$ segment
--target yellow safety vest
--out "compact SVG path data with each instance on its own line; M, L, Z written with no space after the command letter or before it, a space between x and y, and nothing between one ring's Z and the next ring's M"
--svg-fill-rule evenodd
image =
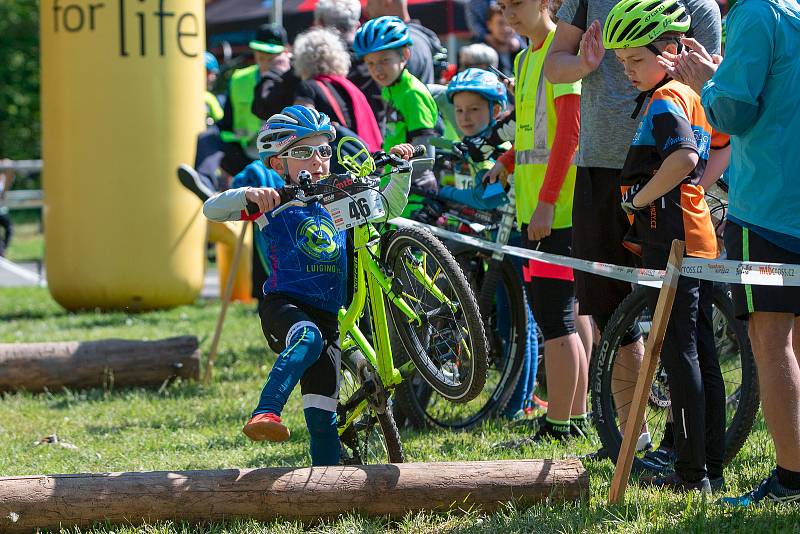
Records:
M204 100L205 102L207 119L211 119L211 123L217 122L222 119L224 115L224 111L217 98L213 93L206 91L204 95Z
M554 31L549 34L540 48L534 51L529 49L522 50L515 59L514 69L516 81L515 103L516 111L514 186L518 225L528 224L538 203L539 193L543 184L557 124L554 99L567 94L580 94L580 82L568 84L551 84L543 75L543 64L554 35ZM569 169L560 193L556 201L553 225L554 229L568 228L572 226L572 208L576 168L573 164Z
M261 126L262 121L251 111L254 98L254 92L259 76L258 65L253 65L248 67L234 71L230 81L229 97L231 102L231 109L233 113L232 122L233 132L221 132L222 140L226 142L238 141L244 149L257 134Z

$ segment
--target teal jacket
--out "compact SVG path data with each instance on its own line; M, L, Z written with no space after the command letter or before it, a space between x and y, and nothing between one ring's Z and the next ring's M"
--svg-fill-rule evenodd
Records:
M701 100L710 123L715 129L730 134L732 148L730 168L729 216L747 226L761 228L800 239L800 160L795 145L800 126L800 6L796 0L739 0L727 15L727 40L725 58L712 79L702 88Z

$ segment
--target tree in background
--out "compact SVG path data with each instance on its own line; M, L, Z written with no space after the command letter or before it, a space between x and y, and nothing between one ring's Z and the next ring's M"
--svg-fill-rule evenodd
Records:
M39 95L40 88L39 75L39 47L38 2L31 0L0 0L0 73L0 157L15 159L37 159L41 157L41 129Z

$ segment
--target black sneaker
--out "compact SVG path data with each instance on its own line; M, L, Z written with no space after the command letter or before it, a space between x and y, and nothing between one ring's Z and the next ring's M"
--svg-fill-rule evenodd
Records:
M772 503L800 503L800 490L795 490L784 487L778 480L776 470L773 470L771 474L766 478L753 490L738 497L728 497L720 499L717 503L723 505L734 507L745 507L753 505Z
M674 464L677 456L674 450L670 448L660 446L657 449L646 452L642 458L641 461L644 466L651 470L656 471L674 470Z
M559 441L565 441L572 437L571 430L572 425L570 425L566 431L559 430L552 424L547 421L544 416L540 418L540 423L538 431L531 437L532 441L537 442L558 440Z
M217 193L214 189L204 181L200 174L192 167L186 164L180 164L177 169L177 175L180 182L188 189L204 202Z
M710 485L712 493L717 493L724 492L726 488L725 481L723 475L718 477L709 477Z
M710 494L712 490L708 477L704 477L700 480L696 482L690 482L685 480L678 474L674 472L667 475L651 477L642 479L641 482L644 485L657 488L670 489L677 492L700 491L701 493Z
M530 445L543 442L547 442L556 440L561 441L566 441L571 437L569 431L565 432L558 431L549 423L545 419L545 415L535 420L538 424L538 429L534 435L518 439L500 443L496 445L497 448L518 449L526 445Z
M601 448L596 451L581 456L577 456L577 458L583 461L599 461L608 459L614 461L610 453L607 448L601 446Z

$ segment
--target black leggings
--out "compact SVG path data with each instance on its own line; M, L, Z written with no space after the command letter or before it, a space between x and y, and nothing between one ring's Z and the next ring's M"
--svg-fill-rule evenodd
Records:
M681 277L678 282L675 298L661 353L661 360L666 370L670 393L674 430L674 446L677 456L675 470L685 480L695 482L706 476L714 478L722 475L722 463L724 455L725 401L724 384L715 347L712 319L712 283L691 278ZM668 251L644 249L643 254L643 263L646 268L663 268L667 261ZM649 310L655 310L659 289L649 287L646 291Z
M531 309L545 341L576 333L574 309L575 301L573 281L550 278L534 277L527 285ZM571 246L572 232L571 228L561 229L554 229L549 236L539 241L529 241L527 237L527 225L523 225L521 229L523 247L550 253L567 256L571 256Z

